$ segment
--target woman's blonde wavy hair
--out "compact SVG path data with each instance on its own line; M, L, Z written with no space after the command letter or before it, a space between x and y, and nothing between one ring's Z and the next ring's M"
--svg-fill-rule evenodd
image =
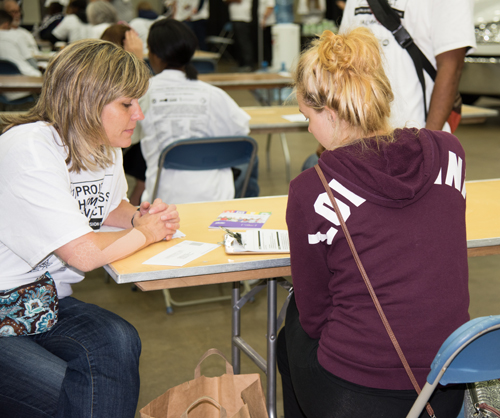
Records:
M70 171L78 173L83 170L91 170L98 167L105 168L113 162L113 152L103 126L101 117L104 106L120 97L138 99L146 93L149 84L150 72L144 62L122 48L110 42L94 39L88 39L72 43L63 49L49 64L45 73L41 94L35 106L23 115L2 116L2 123L5 127L4 132L17 125L40 121L48 122L57 130L68 152L66 162Z
M357 28L349 32L337 35L327 30L301 55L294 76L294 85L297 95L301 97L305 104L317 111L329 108L335 111L340 119L348 124L350 132L342 132L346 136L343 145L374 135L387 135L392 131L389 123L390 105L394 98L389 81L383 68L380 46L375 36L367 28ZM392 135L388 135L384 140L392 141Z

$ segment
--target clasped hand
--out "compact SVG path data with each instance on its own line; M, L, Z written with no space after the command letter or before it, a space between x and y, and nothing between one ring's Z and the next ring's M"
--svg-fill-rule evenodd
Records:
M170 240L175 232L180 226L180 218L175 205L169 205L163 202L161 199L157 198L152 204L148 202L142 202L140 206L139 213L134 216L134 226L139 229L142 230L146 229L149 233L153 235L154 243L163 239Z

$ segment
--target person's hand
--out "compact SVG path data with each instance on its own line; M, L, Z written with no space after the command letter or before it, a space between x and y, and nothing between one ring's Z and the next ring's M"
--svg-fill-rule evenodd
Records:
M172 236L180 226L180 218L175 205L169 205L163 202L161 199L157 198L151 205L149 202L142 202L139 211L141 216L136 216L137 220L140 220L143 216L148 215L158 215L160 219L164 224L168 231L165 237L169 241L172 237ZM136 223L136 220L133 224L140 225L140 222Z
M125 38L123 42L124 48L127 51L132 53L138 58L142 60L143 58L143 45L142 41L135 30L131 29L125 32Z

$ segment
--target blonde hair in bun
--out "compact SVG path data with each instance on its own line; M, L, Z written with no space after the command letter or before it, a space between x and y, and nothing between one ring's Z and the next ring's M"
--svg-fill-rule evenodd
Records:
M390 105L394 98L389 81L383 68L380 46L378 41L371 31L365 28L357 28L349 32L337 35L327 30L301 55L294 77L296 91L306 105L320 112L326 107L335 111L341 121L345 121L351 129L345 140L349 142L372 135L387 134L391 131L389 123ZM389 141L393 136L389 135Z

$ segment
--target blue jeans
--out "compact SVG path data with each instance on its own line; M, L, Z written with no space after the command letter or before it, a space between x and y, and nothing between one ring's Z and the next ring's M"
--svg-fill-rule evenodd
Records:
M134 418L139 392L139 360L141 345L138 334L134 327L118 316L95 305L85 303L71 297L59 300L59 321L50 331L32 336L0 337L0 417L28 418L49 417L81 418L85 417L100 418L116 417L125 418Z

